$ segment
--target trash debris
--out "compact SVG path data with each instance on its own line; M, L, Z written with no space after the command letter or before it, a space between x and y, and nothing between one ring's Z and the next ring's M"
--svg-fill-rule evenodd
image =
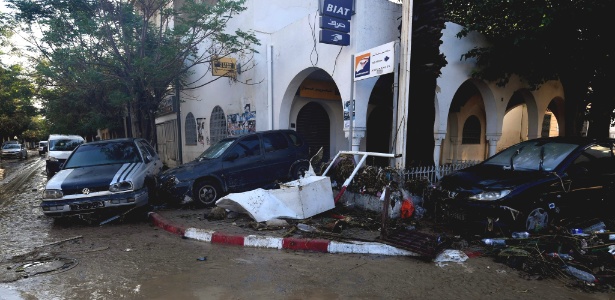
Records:
M596 283L597 281L596 277L592 274L585 271L580 270L572 266L566 265L565 267L564 265L564 270L569 274L575 277L588 283Z
M450 249L446 249L439 254L437 256L433 261L437 263L442 262L456 262L460 263L465 261L469 258L464 252L457 250Z
M297 228L302 231L307 232L314 232L319 231L314 227L306 224L300 223L298 225L297 223Z
M199 257L198 256L197 261L206 261L207 259L207 257L205 256L203 257Z

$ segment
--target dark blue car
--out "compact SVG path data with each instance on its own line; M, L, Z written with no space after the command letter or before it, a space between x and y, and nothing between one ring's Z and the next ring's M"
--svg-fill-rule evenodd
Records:
M156 176L162 169L162 163L157 153L146 140L139 138L124 138L91 142L79 145L61 166L60 171L48 180L42 196L41 207L45 215L50 217L59 218L76 215L83 217L88 216L95 218L107 214L123 213L132 209L144 207L148 204L150 191L155 189Z
M479 164L453 173L442 178L440 182L440 193L443 199L439 205L440 213L449 219L470 223L480 223L493 227L531 231L539 231L548 226L554 221L570 220L575 218L612 217L615 207L615 202L612 198L615 193L615 170L614 139L595 139L579 137L550 137L530 140L511 146Z
M231 192L242 192L267 186L276 182L297 179L309 169L309 146L300 135L293 130L271 130L226 138L211 146L194 160L162 172L158 178L158 195L161 200L176 204L194 202L199 206L210 207L222 196Z

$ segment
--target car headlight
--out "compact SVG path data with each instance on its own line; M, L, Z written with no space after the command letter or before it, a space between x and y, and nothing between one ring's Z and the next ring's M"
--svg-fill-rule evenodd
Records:
M61 190L49 189L45 189L43 192L43 199L58 199L63 197L63 193Z
M491 201L500 199L504 197L509 194L512 190L502 190L498 191L489 191L477 194L469 197L469 198L473 200L486 201Z
M131 181L124 181L116 183L115 183L111 185L110 184L109 191L113 192L132 191L133 189L133 185Z

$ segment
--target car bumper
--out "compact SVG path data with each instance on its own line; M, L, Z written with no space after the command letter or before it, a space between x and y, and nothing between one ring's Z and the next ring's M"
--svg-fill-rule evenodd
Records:
M455 222L472 223L484 225L492 225L502 227L514 227L518 225L524 217L520 211L497 202L484 202L486 203L471 201L445 200L440 203L439 207L441 215L447 220Z
M3 158L17 158L21 157L21 154L18 152L14 153L2 153L1 156Z
M117 211L119 212L146 205L149 202L147 189L142 189L135 192L122 193L81 198L49 200L43 200L40 205L44 214L49 217L61 217L75 215L99 213L106 211Z
M157 194L158 200L164 201L168 203L180 204L181 203L188 202L192 200L192 191L193 181L180 181L175 179L175 177L170 177L158 181ZM186 199L187 196L191 199Z

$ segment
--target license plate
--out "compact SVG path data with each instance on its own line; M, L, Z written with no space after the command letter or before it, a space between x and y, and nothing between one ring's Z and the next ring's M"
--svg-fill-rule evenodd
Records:
M84 210L88 210L97 208L104 207L104 203L100 201L96 201L94 202L89 202L77 204L71 204L70 206L71 210L76 211Z

